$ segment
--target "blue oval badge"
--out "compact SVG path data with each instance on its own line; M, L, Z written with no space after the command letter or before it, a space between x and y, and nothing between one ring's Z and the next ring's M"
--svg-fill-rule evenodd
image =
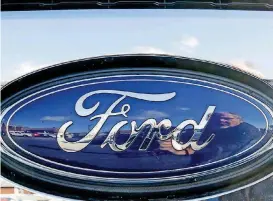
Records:
M2 139L5 151L9 156L25 165L46 173L89 182L103 182L107 184L122 184L131 186L138 185L144 187L148 184L170 183L191 181L191 189L197 185L191 179L207 181L213 178L227 175L233 171L236 176L240 175L238 171L248 167L263 156L272 150L272 138L273 114L269 98L252 88L236 81L194 71L186 71L182 69L167 69L156 67L128 69L100 70L95 71L91 74L71 74L75 77L58 78L20 92L17 96L12 96L4 103L5 109L2 114ZM229 175L224 182L233 177ZM206 61L199 64L206 65ZM226 70L221 65L222 71Z

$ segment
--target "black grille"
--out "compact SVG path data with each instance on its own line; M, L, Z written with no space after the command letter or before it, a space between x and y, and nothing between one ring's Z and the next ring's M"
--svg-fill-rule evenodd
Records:
M2 0L1 4L2 6L2 11L10 11L33 10L50 10L73 9L121 9L125 8L146 9L151 9L149 8L158 9L217 9L240 10L273 10L273 0L186 0L178 1L168 0L146 1L123 1L109 0L91 1L85 0L81 1L77 0Z

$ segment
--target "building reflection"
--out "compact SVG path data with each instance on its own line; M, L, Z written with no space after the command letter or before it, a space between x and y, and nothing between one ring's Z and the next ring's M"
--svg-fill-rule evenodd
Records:
M57 136L58 129L54 127L50 128L36 128L26 127L19 125L9 125L8 128L8 130L5 123L2 123L1 128L1 133L3 136L7 134L7 130L10 132L8 133L12 136L23 137L49 137L56 138Z

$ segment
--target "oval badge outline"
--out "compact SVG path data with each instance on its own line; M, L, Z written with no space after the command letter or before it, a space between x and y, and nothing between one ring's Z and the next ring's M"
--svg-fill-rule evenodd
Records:
M240 91L226 86L215 83L202 80L188 78L171 76L159 75L147 75L145 76L159 77L169 77L181 79L186 79L195 80L200 82L207 83L229 89L245 95L254 100L257 101L266 108L266 109L272 116L273 118L272 112L269 107L265 105L265 104L251 96ZM228 93L229 95L233 95L251 104L263 114L267 123L267 128L265 133L269 132L268 131L268 120L266 116L260 108L253 103L235 94L230 94L232 93L219 89L215 88L211 88L211 89L220 91L224 93ZM19 107L10 117L8 121L12 118L13 115L17 112L23 107L31 102L48 95L52 93L56 93L60 91L69 90L67 89L73 88L82 87L82 85L77 85L77 86L66 88L64 88L61 90L54 91L50 93L40 96L36 99L33 99L25 104ZM39 159L46 160L45 158L37 156L34 154L25 150L14 142L9 133L8 134L8 135L12 142L21 149L31 155L33 154L34 157L39 157ZM257 145L264 137L267 134L264 134L262 138L248 149L243 151L244 152L245 152L250 149ZM82 80L78 80L73 82L62 84L65 85L72 84L74 83L84 81ZM67 166L78 169L78 167L71 166L59 163L56 164L63 166ZM16 102L17 103L15 103L7 109L11 109L20 102ZM177 169L173 170L164 170L164 172L168 171L181 171L181 169ZM198 85L192 83L180 82L180 84L185 84ZM56 87L60 87L62 85L58 85L53 87L49 89L44 90L45 91L49 90ZM172 81L160 80L153 80L151 81L157 81L170 82ZM84 86L94 84L99 84L97 83L87 83L89 84L84 84ZM129 174L134 172L115 172L118 173L124 173ZM42 90L35 93L36 94L42 93L44 91ZM92 169L88 169L80 168L81 169L90 171ZM33 94L25 98L30 98L35 94ZM49 160L47 162L53 163L57 163ZM133 76L143 76L145 75L130 75ZM211 87L205 86L199 86L202 87L210 88ZM125 76L116 76L119 77L125 77L128 75L123 75ZM105 171L107 172L116 173L113 171ZM111 78L114 76L107 76L107 78ZM102 77L98 77L95 79L102 79ZM92 79L84 79L89 81L94 79L90 78ZM120 80L118 81L131 81L129 80ZM219 160L212 163L217 163L221 160ZM206 166L210 164L205 164L201 166ZM163 171L155 171L155 172L159 173ZM241 152L236 155L242 154L242 152ZM230 158L224 158L226 159L221 159L226 160ZM257 152L261 150L262 150L262 148L257 151ZM118 80L116 80L113 82L117 82ZM4 112L8 112L6 109ZM194 167L189 167L191 168L195 168L196 166ZM146 81L144 80L138 80L141 81ZM142 173L146 173L144 172L139 172ZM91 171L95 171L97 170L93 170ZM136 81L135 78L134 81ZM4 116L3 114L2 117ZM264 145L263 148L265 147ZM238 162L240 161L235 161ZM99 171L102 172L104 171ZM147 172L150 173L152 172Z

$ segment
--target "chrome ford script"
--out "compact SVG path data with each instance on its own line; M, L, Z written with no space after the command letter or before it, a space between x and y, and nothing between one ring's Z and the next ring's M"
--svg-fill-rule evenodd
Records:
M160 131L164 128L170 129L172 127L172 123L170 119L163 119L157 125L156 118L146 119L138 128L136 120L131 122L131 130L128 140L122 144L117 144L115 139L117 134L121 130L123 126L127 125L129 121L121 121L113 126L104 142L102 143L101 148L108 144L113 151L124 151L135 141L138 134L140 134L145 127L149 127L145 137L139 149L143 151L147 150L155 137L162 141L170 139L173 147L176 150L183 150L189 147L195 151L200 150L207 146L214 137L213 133L203 144L199 145L197 143L202 133L215 109L215 106L209 106L200 123L198 124L193 120L185 120L165 135ZM83 149L96 137L109 117L114 116L122 116L127 118L131 107L129 104L123 104L121 108L120 112L112 112L118 104L127 97L135 98L135 99L153 102L161 102L170 100L175 96L175 92L162 94L149 94L129 92L125 91L107 90L100 90L91 92L84 95L78 100L75 106L75 110L78 115L83 117L91 115L95 113L101 102L97 102L95 106L87 109L83 107L83 104L86 99L97 94L117 94L122 96L117 100L107 109L105 113L96 115L90 118L90 121L97 119L99 120L92 130L87 133L88 134L78 141L74 142L70 142L65 139L65 134L69 126L73 125L73 121L69 121L62 125L58 132L57 139L58 143L62 149L68 152L75 152ZM180 142L179 135L188 125L192 125L194 131L192 136L187 143ZM156 128L157 132L153 132Z
M273 137L273 98L272 87L260 80L228 67L203 61L163 56L119 56L108 58L97 58L67 63L40 71L25 77L3 88L2 112L1 116L2 176L31 188L72 198L86 200L91 197L108 198L113 195L130 196L149 195L150 197L172 195L182 191L183 199L194 198L205 195L228 191L254 183L272 175ZM37 186L36 182L45 184Z

